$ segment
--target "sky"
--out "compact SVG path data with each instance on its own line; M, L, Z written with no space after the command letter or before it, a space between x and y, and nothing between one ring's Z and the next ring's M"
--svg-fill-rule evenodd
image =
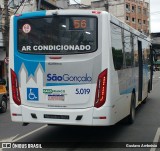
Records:
M160 0L150 0L150 9L151 23L151 33L153 33L160 32Z
M79 3L81 2L81 0L77 0L73 1L75 0L70 0L71 5L72 4L76 4L76 2Z

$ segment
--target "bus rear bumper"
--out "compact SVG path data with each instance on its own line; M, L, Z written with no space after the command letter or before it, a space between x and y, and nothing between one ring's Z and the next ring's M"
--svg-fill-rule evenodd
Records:
M22 105L18 107L17 105L13 104L11 104L11 111L12 113L16 105L17 107L15 111L19 111L19 113L16 113L20 116L13 116L11 112L12 119L12 121L16 122L29 123L40 123L44 124L63 125L75 125L94 126L103 126L112 125L114 124L107 115L111 114L111 112L110 107L102 107L102 109L98 109L98 110L93 107L82 109L54 109L40 108L30 107Z

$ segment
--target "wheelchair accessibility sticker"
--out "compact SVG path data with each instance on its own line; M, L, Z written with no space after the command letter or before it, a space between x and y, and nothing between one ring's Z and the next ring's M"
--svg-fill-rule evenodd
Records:
M38 101L39 99L38 92L38 88L27 88L27 100L32 101Z

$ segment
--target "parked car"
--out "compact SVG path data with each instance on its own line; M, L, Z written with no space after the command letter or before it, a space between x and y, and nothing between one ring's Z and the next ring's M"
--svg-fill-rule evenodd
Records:
M155 67L156 72L157 71L160 71L160 67Z
M0 79L0 112L2 113L6 112L7 108L7 100L8 100L6 87L5 84L6 86L6 81L4 79Z

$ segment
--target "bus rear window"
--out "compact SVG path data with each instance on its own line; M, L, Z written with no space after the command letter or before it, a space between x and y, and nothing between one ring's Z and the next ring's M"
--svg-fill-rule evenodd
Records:
M18 50L23 53L40 54L65 54L88 53L96 51L97 47L97 18L95 17L83 16L77 16L73 17L69 16L50 16L50 17L23 19L19 20L18 23Z

